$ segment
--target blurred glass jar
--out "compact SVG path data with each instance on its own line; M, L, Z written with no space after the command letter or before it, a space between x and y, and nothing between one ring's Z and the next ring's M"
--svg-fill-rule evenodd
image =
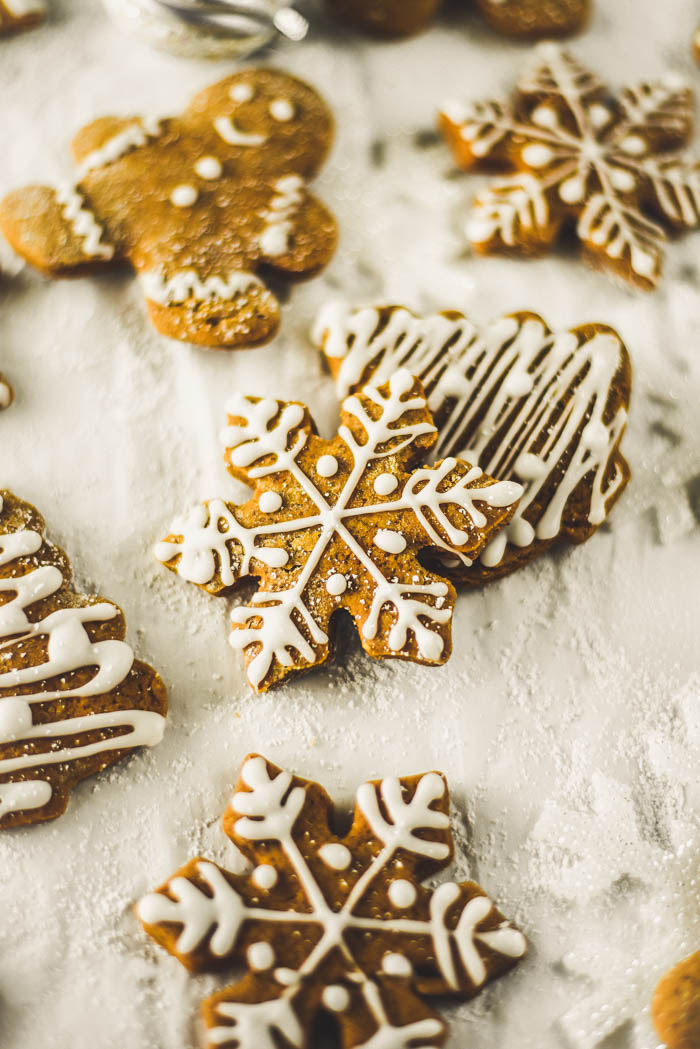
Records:
M103 0L103 4L113 19L126 29L160 48L185 57L223 58L228 56L241 57L257 50L279 34L297 42L305 37L309 27L305 17L288 5L288 0Z

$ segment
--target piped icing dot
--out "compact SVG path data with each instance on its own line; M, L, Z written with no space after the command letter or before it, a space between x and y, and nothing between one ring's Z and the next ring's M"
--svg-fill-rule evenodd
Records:
M338 461L335 457L329 454L323 454L318 460L316 464L316 471L321 477L328 478L334 476L338 471L339 466Z
M384 955L382 959L382 970L386 975L398 977L410 977L413 972L413 968L408 958L404 954L390 952Z
M270 864L261 864L254 869L250 878L258 888L264 891L270 891L276 886L278 879L278 871Z
M417 895L416 887L409 881L405 879L398 879L390 883L388 890L389 901L395 906L401 909L405 909L411 907L415 902Z
M351 853L347 847L339 843L329 843L319 848L319 856L328 867L335 870L345 870L350 866L352 859Z
M375 535L374 540L374 544L380 549L388 553L395 554L400 554L406 549L407 543L403 535L393 530L387 529L379 529Z
M647 144L644 138L638 135L629 135L624 138L620 144L621 150L631 156L640 156L647 152Z
M183 184L174 188L170 195L170 200L172 204L178 207L190 207L195 203L198 197L198 191L195 186L188 184Z
M330 576L326 582L326 589L329 594L333 596L340 596L347 590L347 578L341 573L335 573Z
M522 158L525 163L532 167L537 168L543 167L552 161L554 154L549 147L540 143L530 143L523 148L522 153Z
M387 473L382 473L376 477L373 487L376 494L382 496L386 496L394 492L399 484L398 480L393 474Z
M330 1011L339 1013L345 1011L350 1003L350 995L346 988L340 985L330 985L324 989L322 996L323 1003Z
M270 944L263 941L252 943L247 951L247 959L251 969L258 971L264 971L270 969L274 964L275 958L275 954L274 950Z
M538 126L546 128L554 128L558 126L558 116L556 110L553 106L546 104L540 104L532 112L531 117L532 121Z
M269 108L269 112L274 119L280 122L286 122L292 119L296 113L293 105L287 98L278 98L271 102Z
M213 180L217 179L222 175L223 167L220 160L214 156L209 155L200 158L195 165L195 172L202 178L209 180Z
M610 172L610 179L612 184L615 189L621 192L632 192L636 187L636 179L632 173L622 168L613 168Z
M250 83L242 82L233 85L230 89L229 96L235 103L244 103L252 100L255 92L253 87Z
M271 490L267 490L260 495L259 502L259 508L264 513L273 513L280 509L283 501L280 494Z

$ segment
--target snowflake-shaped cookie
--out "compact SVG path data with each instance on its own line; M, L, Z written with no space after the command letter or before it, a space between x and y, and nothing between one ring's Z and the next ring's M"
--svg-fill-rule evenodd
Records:
M332 216L308 190L307 182L320 168L332 139L333 120L324 102L310 86L278 71L250 69L221 81L198 94L183 115L158 121L109 117L100 118L78 132L72 147L78 170L75 182L61 187L31 186L13 191L0 204L0 228L15 251L48 276L84 272L127 259L140 276L153 323L165 335L207 346L232 348L270 340L279 327L279 303L263 279L270 270L294 279L313 275L327 264L335 247L336 229Z
M231 644L244 652L251 686L261 692L292 674L326 662L331 653L331 617L345 608L355 620L365 651L376 658L399 657L433 665L445 662L450 655L454 587L419 564L417 553L426 548L448 552L468 565L513 513L523 488L515 482L497 482L465 461L449 457L430 467L415 468L438 437L419 381L401 369L382 387L367 386L343 402L342 426L333 441L320 439L303 404L237 396L229 403L229 425L223 434L229 472L256 488L253 498L240 508L215 499L174 522L171 533L155 550L159 561L216 595L246 576L257 577L261 586L247 605L234 609Z
M617 100L609 96L598 78L553 44L541 45L536 66L522 78L512 102L447 103L439 121L460 165L466 169L503 163L516 171L476 197L467 224L467 235L477 252L513 251L532 255L550 248L565 225L575 221L577 234L589 261L643 288L654 288L660 278L667 228L674 231L697 227L700 220L700 162L677 152L692 135L692 93L675 77L624 89Z
M251 874L235 875L202 858L189 862L155 893L141 900L137 912L148 933L192 972L213 971L243 963L249 971L242 979L206 1001L203 1008L209 1048L274 1049L281 1045L310 1049L313 1024L320 1011L335 1019L343 1049L426 1049L443 1045L447 1029L439 1015L422 1000L423 996L452 995L466 1000L525 955L526 938L503 917L477 884L446 882L429 891L419 883L448 866L453 856L446 781L439 773L365 783L358 791L353 826L342 840L332 832L332 802L320 785L295 777L253 754L244 763L238 788L224 817L224 831L254 866Z

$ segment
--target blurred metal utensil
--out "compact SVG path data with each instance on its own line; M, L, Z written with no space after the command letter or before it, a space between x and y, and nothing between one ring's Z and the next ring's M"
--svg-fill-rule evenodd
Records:
M305 37L309 28L307 20L284 0L102 0L113 16L157 45L177 53L192 56L217 57L234 54L240 56L258 49L279 34L297 43Z

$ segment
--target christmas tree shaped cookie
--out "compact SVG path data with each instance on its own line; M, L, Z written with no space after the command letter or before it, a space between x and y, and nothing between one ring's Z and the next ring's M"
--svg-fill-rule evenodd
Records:
M237 396L229 403L229 425L222 435L230 473L255 488L254 498L241 507L215 499L173 522L171 533L157 546L156 557L181 576L218 595L245 577L255 577L260 587L248 603L234 610L231 646L244 652L251 686L261 692L290 676L326 662L331 655L334 614L343 608L354 618L365 652L376 658L398 657L430 665L444 664L451 652L451 621L456 591L445 579L423 567L416 556L425 549L440 550L470 565L493 535L513 517L522 488L518 483L497 481L465 461L450 456L427 468L420 464L438 437L419 382L401 369L382 387L367 386L344 401L340 432L331 442L319 438L303 404Z
M237 876L202 858L194 859L138 905L138 914L148 933L194 974L245 965L246 975L206 1001L203 1008L208 1046L241 1049L312 1049L312 1028L320 1012L334 1020L343 1049L427 1049L444 1045L448 1028L425 997L472 998L491 980L512 968L526 953L526 941L474 882L444 882L432 890L420 883L448 866L453 857L446 782L438 773L366 783L358 791L353 826L343 839L332 833L332 802L320 785L295 777L253 754L244 763L238 788L224 817L224 831L254 867L251 874Z
M162 739L167 703L165 686L153 668L134 659L132 648L124 642L125 622L120 608L101 598L80 594L70 588L71 568L65 553L44 539L44 522L35 509L6 491L0 494L0 829L51 819L64 813L71 791L80 781L114 764L137 747L155 745Z

